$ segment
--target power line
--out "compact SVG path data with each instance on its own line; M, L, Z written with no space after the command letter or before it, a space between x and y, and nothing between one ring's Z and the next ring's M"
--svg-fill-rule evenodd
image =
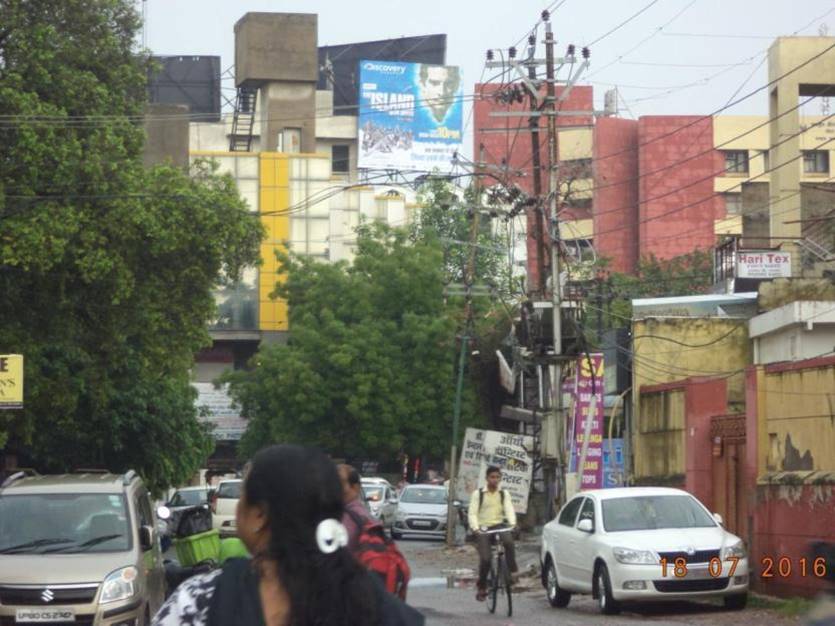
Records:
M593 46L617 31L645 12L657 3L660 0L652 0L651 2L629 17L604 34L587 44L589 47Z

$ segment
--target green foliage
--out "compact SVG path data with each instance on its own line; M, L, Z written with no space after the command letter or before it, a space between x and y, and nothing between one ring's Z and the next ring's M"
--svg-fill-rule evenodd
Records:
M641 298L670 297L701 294L709 292L713 281L713 258L709 251L698 250L669 260L661 260L653 256L642 259L635 274L612 273L610 286L603 289L604 298L611 294L611 315L604 314L604 329L623 326L631 317L631 300ZM586 325L589 330L594 325L599 308L603 308L597 300L597 285L592 281L586 301ZM604 270L609 262L605 261L600 264Z
M234 279L242 266L256 262L262 229L240 199L231 177L217 177L207 164L197 164L192 175L171 167L142 168L143 114L147 60L133 49L140 23L130 0L0 0L0 112L11 117L0 121L0 315L0 352L19 352L25 355L25 410L0 414L0 446L26 453L44 471L62 471L78 465L104 465L115 471L135 467L155 489L187 479L211 451L211 440L198 421L188 374L195 352L209 342L206 325L216 312L212 292L219 274Z
M285 441L315 445L339 455L387 458L403 450L411 454L443 455L450 441L455 369L455 325L443 303L442 251L434 242L411 242L405 232L376 223L359 229L357 252L353 264L325 264L312 259L277 253L287 280L279 285L275 294L288 300L290 315L290 338L286 345L262 345L251 371L232 372L223 377L250 422L241 451L247 456L265 444ZM473 422L472 391L468 391L463 423Z

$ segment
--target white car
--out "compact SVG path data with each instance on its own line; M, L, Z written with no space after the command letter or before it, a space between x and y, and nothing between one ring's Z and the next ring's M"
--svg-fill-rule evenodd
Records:
M394 523L399 499L395 489L388 481L382 478L362 478L361 482L364 495L370 511L372 515L382 523L385 528L391 528Z
M720 515L713 515L692 495L679 489L634 487L606 489L582 492L567 502L556 518L544 527L541 552L543 581L551 606L566 607L573 593L592 594L603 614L617 614L623 601L694 600L721 596L727 609L742 609L746 606L749 583L749 567L746 549L741 539L723 529Z
M398 539L405 535L412 535L439 538L443 539L446 535L447 519L447 489L439 485L420 485L408 485L401 493L392 534L393 539Z
M239 479L234 480L224 480L219 482L216 490L212 498L213 528L219 531L220 537L231 537L236 536L237 532L236 523L236 511L241 491L243 481Z

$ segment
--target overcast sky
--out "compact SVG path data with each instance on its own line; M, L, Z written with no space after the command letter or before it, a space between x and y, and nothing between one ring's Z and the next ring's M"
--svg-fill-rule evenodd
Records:
M604 90L619 86L621 115L627 117L656 114L707 114L725 105L736 94L740 97L767 83L767 66L762 61L772 38L785 34L818 35L820 28L829 26L835 35L835 2L830 0L559 0L552 20L560 54L569 42L581 46L604 37L592 46L592 63L585 80L594 86L596 103L601 109ZM246 11L302 12L319 14L319 45L330 45L405 36L447 33L447 63L463 67L466 95L482 74L486 48L507 48L528 35L548 0L239 0L147 0L147 46L157 55L221 55L222 70L234 64L234 24ZM726 112L740 114L767 114L766 92L762 91ZM224 80L225 96L234 96L233 80ZM607 33L629 19L627 23L604 38ZM819 113L820 104L807 113Z

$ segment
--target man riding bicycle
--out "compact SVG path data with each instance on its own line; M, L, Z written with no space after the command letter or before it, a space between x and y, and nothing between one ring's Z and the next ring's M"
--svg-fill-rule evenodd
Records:
M477 600L484 601L487 596L487 577L490 569L491 553L491 536L481 533L482 529L491 530L505 526L513 528L516 524L516 516L510 493L500 488L501 476L501 468L494 466L489 466L486 473L486 487L477 489L473 492L470 500L468 513L470 530L476 535L479 558L479 568ZM511 575L515 578L518 571L515 556L515 547L510 531L498 535L504 546L507 564Z

